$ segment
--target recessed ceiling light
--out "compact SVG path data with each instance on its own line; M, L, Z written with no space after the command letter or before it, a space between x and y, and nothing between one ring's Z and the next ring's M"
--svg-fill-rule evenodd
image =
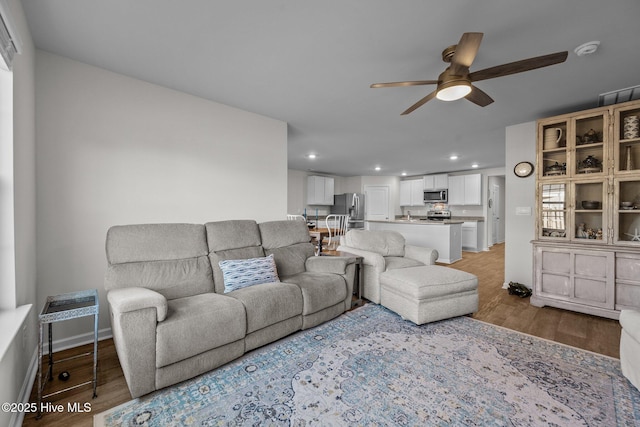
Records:
M307 157L310 159L315 159L317 157L316 154L309 154Z
M458 156L456 155L452 155L448 158L451 160L457 160L458 158Z
M408 174L406 172L402 172L401 174L402 176L406 176Z
M470 166L473 168L477 168L480 166L476 163L475 163Z
M380 171L381 169L381 167L380 166L376 166L375 169L376 171Z

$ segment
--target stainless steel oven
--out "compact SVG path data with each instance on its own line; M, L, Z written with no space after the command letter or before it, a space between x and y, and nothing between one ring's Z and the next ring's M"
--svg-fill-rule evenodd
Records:
M448 189L443 189L441 190L432 190L424 191L424 203L448 203Z

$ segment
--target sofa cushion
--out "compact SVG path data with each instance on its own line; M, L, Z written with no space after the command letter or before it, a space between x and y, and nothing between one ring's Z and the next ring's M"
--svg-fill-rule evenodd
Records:
M253 220L230 220L226 221L209 222L205 224L206 233L209 252L216 252L225 250L259 246L261 245L260 234L257 223Z
M419 261L410 258L402 257L397 257L387 256L389 257L384 257L385 261L385 270L391 270L395 269L412 267L426 265Z
M192 224L140 224L142 225L112 226L107 233L106 248L108 263L104 286L106 290L128 287L142 287L154 290L169 299L186 297L212 291L214 286L211 267L206 257L207 246L204 226Z
M314 255L314 249L312 244L308 243L300 243L295 245L272 249L265 249L265 254L267 255L274 254L276 265L280 276L290 276L296 274L301 273L306 271L306 260Z
M246 333L246 316L243 304L239 301L231 297L214 293L206 293L198 295L168 301L168 315L164 321L157 324L156 333L156 367L162 367L188 358L217 347L243 339Z
M403 257L405 254L405 239L399 232L392 231L349 230L344 239L346 246L377 253L383 256L388 256Z
M293 283L301 287L304 305L302 314L307 315L315 313L345 300L347 296L347 286L343 277L337 274L305 272L287 277L280 277L284 282Z
M305 265L306 259L314 255L314 246L309 242L311 240L306 223L302 221L290 221L285 220L260 223L259 228L263 247L265 251L265 255L274 254L276 263L280 276L289 276L300 273L305 271Z
M247 325L247 334L288 319L302 314L303 305L301 289L292 283L270 283L244 288L231 292L227 295L240 301L244 306L246 311Z
M265 255L261 246L260 235L257 223L252 220L230 220L226 221L210 222L205 224L206 233L209 252L209 256L212 268L215 287L215 292L220 293L224 293L224 278L223 273L219 266L219 261L229 260L246 259L262 257Z
M290 221L285 220L281 221L272 221L259 224L259 228L261 237L262 245L265 249L271 249L284 247L294 245L300 243L310 243L310 237L307 225L304 221Z
M138 224L136 225L114 226L107 231L106 246L106 253L109 264L115 264L148 261L170 260L192 258L208 254L205 230L204 225L194 224Z
M224 283L225 288L224 292L227 293L243 288L255 285L280 281L278 275L273 255L256 258L227 260L219 261L219 265L223 273Z

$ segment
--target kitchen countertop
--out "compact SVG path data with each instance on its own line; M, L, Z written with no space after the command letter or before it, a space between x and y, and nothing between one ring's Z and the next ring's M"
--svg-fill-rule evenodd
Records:
M485 218L481 216L451 216L452 220L459 220L467 222L475 221L480 222L484 222Z
M414 219L409 220L405 219L396 219L394 220L369 220L366 222L389 223L405 224L426 225L442 225L461 224L466 221L456 219L446 220L436 220Z

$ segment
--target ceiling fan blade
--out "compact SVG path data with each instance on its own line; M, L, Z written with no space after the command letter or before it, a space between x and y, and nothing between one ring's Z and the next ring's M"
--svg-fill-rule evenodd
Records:
M490 96L480 89L472 85L472 90L465 98L479 106L484 107L494 102L494 101Z
M523 72L552 65L563 62L567 59L568 51L564 51L518 61L497 66L474 72L469 74L469 77L472 82L495 78Z
M436 96L437 90L435 90L417 102L402 113L400 114L402 115L406 115L412 112L426 103L432 99Z
M476 56L480 46L481 40L482 42L483 33L464 33L455 49L455 53L451 60L450 70L453 75L465 75Z
M425 80L421 81L408 81L398 82L378 83L372 84L369 88L376 88L393 87L410 86L427 85L432 84L436 84L439 82L436 80Z

